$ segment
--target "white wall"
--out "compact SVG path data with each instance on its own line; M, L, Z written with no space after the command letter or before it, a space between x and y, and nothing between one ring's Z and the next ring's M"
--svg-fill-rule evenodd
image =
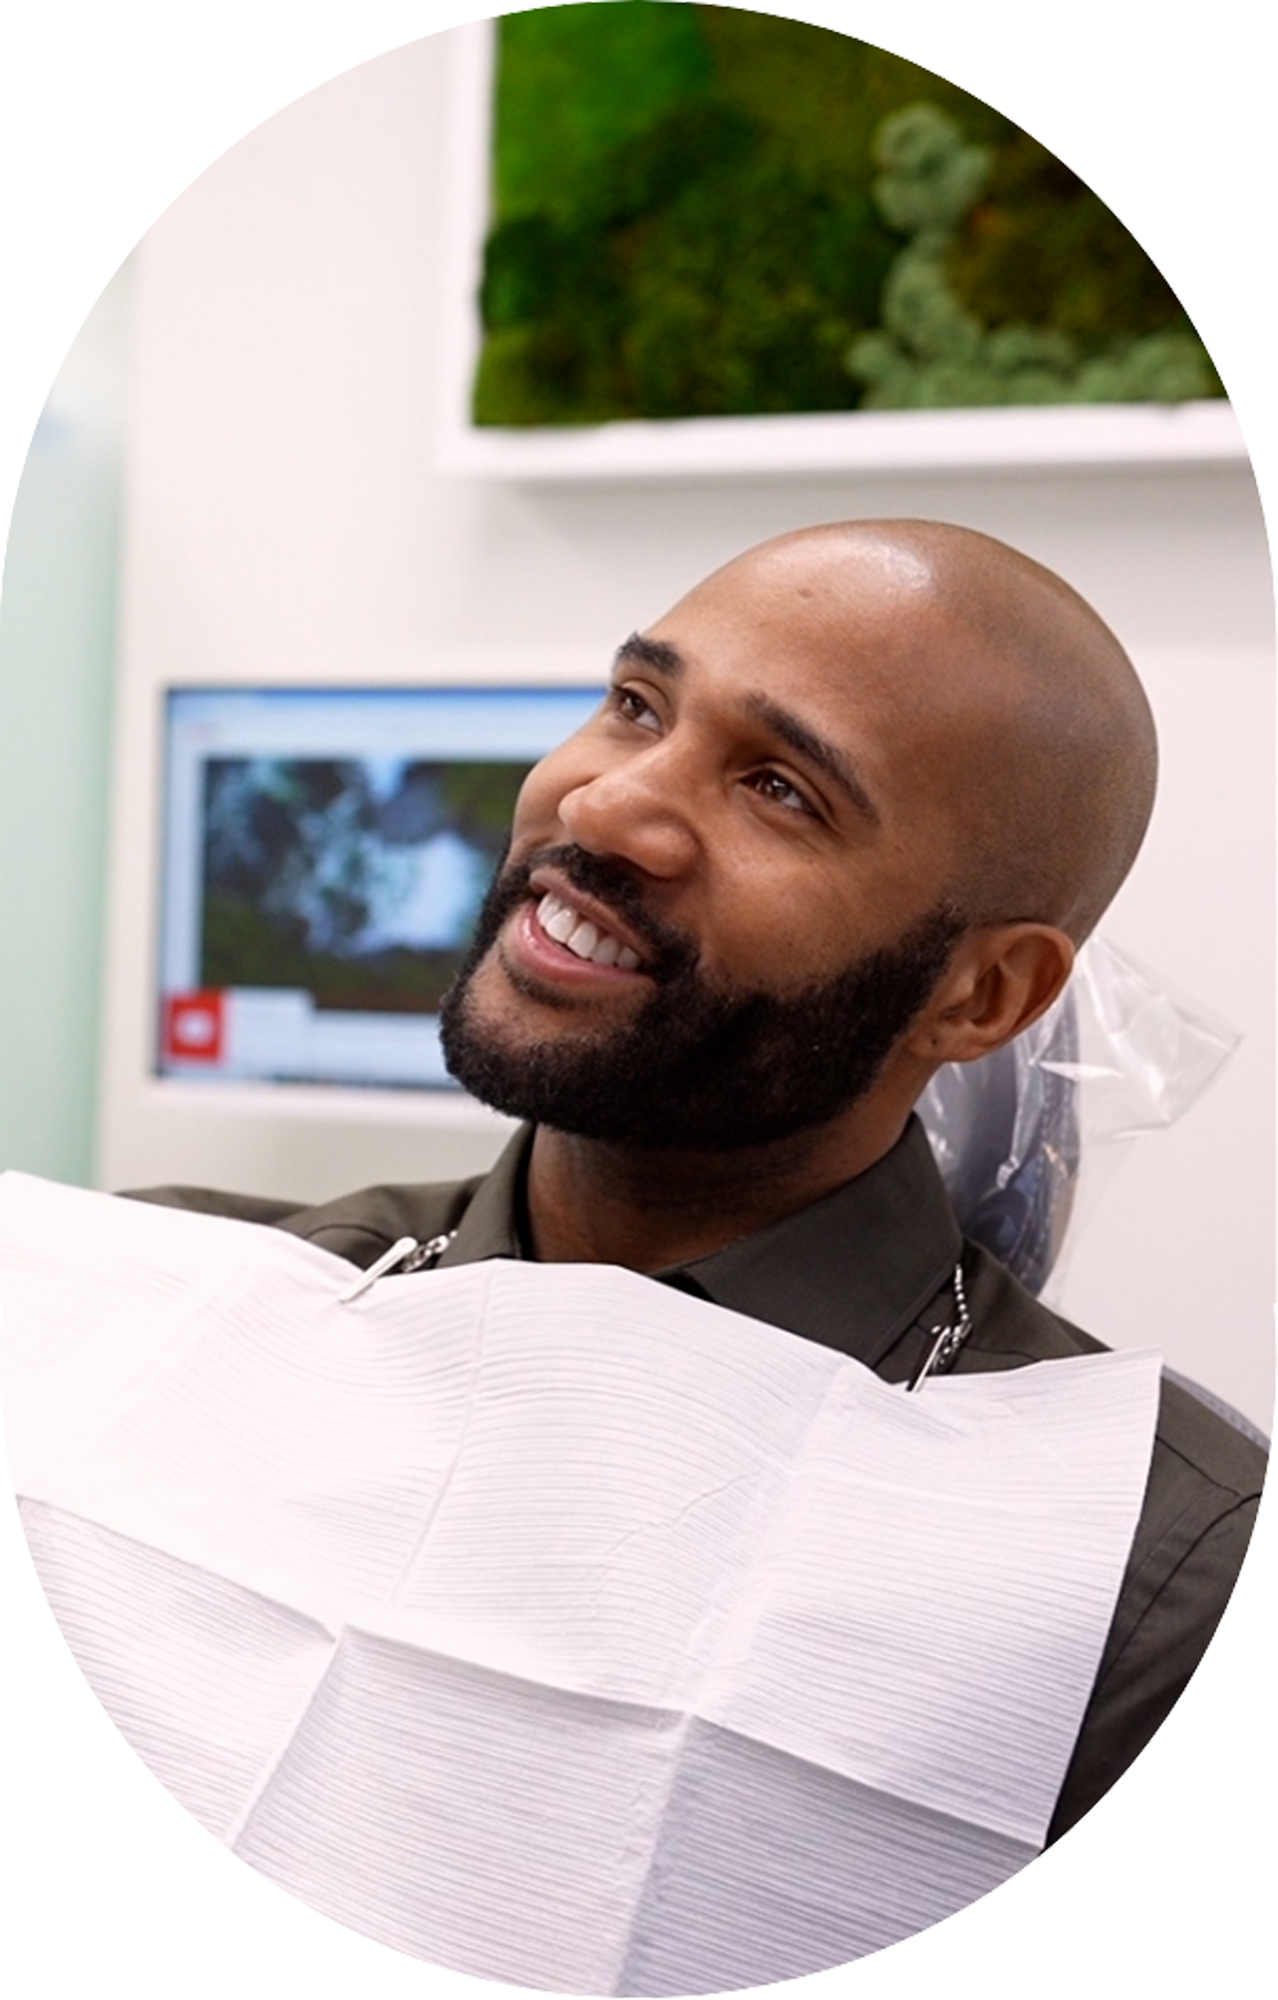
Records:
M1063 1307L1110 1341L1163 1344L1169 1357L1265 1422L1268 1414L1271 1181L1270 801L1271 603L1263 524L1244 469L784 478L549 489L445 479L434 467L435 369L445 319L440 239L451 191L444 128L446 38L439 36L354 70L272 119L208 171L153 229L137 254L135 388L128 470L108 1029L100 1180L114 1186L181 1178L317 1197L372 1178L428 1178L476 1166L494 1151L493 1133L432 1128L422 1107L260 1122L146 1089L158 689L171 680L409 679L438 674L598 677L620 636L651 619L702 573L755 540L798 524L856 514L911 514L959 520L1007 538L1065 574L1117 628L1144 672L1164 734L1164 793L1147 851L1105 930L1246 1033L1226 1074L1179 1128L1147 1140L1125 1163L1071 1258Z

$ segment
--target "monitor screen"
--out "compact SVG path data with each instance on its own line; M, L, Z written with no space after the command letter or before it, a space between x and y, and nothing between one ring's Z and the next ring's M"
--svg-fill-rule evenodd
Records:
M415 688L403 689L172 689L166 694L165 779L156 1066L160 1076L451 1090L437 1038L439 1001L460 963L508 830L518 790L530 766L582 724L599 704L598 688Z

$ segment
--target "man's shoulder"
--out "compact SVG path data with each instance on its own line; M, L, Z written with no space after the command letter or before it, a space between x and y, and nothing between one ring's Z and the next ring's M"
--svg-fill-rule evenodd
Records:
M1173 1509L1183 1503L1189 1488L1201 1486L1215 1491L1221 1509L1259 1494L1268 1459L1261 1432L1209 1391L1172 1371L1164 1371L1156 1436L1157 1489L1165 1490ZM994 1369L1105 1351L1106 1345L1033 1297L988 1254L970 1247L964 1261L969 1267L969 1294L974 1325L962 1366L973 1370Z
M422 1242L454 1229L486 1176L479 1175L466 1180L432 1183L372 1186L321 1203L310 1204L187 1186L167 1186L129 1192L129 1198L276 1227L309 1241L364 1268L406 1234Z
M1054 1817L1050 1838L1056 1838L1086 1812L1126 1769L1160 1726L1199 1663L1233 1589L1247 1549L1268 1459L1260 1433L1218 1399L1164 1370L1155 1435L1140 1517L1086 1717ZM1104 1351L1104 1344L1036 1300L984 1252L966 1252L973 1331L961 1364L967 1370L1004 1368Z

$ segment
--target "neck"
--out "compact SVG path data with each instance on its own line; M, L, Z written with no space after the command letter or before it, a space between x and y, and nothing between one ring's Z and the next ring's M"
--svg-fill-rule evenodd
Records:
M891 1148L905 1125L905 1112L818 1129L783 1141L721 1153L639 1148L588 1140L539 1127L534 1138L526 1184L532 1253L539 1262L602 1262L648 1274L707 1255L799 1210L866 1170Z

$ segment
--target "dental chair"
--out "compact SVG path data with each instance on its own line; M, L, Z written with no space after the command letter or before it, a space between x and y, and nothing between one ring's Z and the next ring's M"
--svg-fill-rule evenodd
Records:
M964 1235L990 1251L1037 1297L1059 1257L1072 1211L1083 1151L1079 1103L1080 1031L1078 1001L1069 987L1055 1008L1025 1036L976 1063L946 1066L937 1073L917 1106ZM1266 1451L1271 1440L1257 1425L1213 1392L1166 1365L1162 1373Z

